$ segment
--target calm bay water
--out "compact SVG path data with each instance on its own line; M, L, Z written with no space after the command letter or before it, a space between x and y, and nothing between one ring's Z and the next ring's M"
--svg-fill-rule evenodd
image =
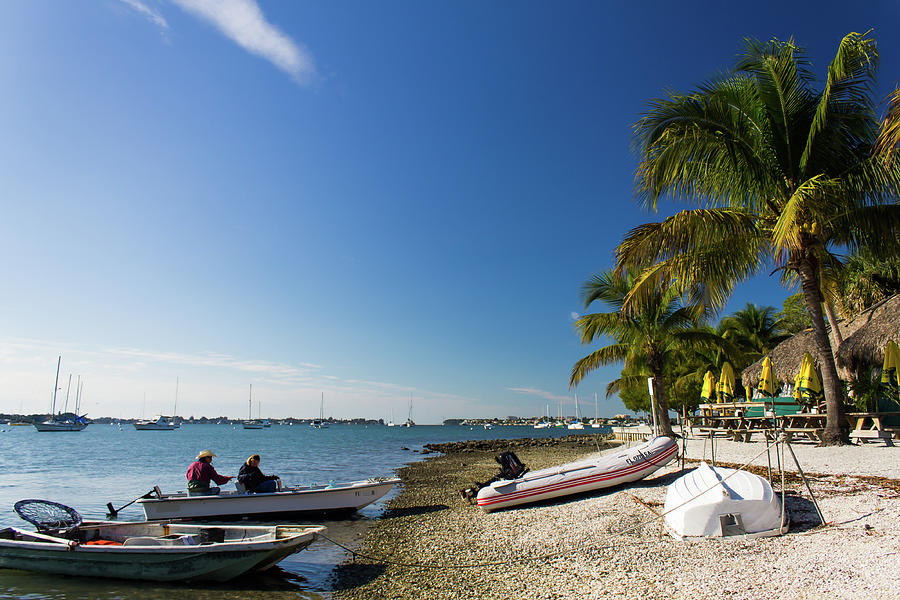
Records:
M158 486L164 491L184 490L186 468L200 450L209 448L217 455L213 463L220 474L234 475L249 454L260 453L263 473L280 475L285 484L323 483L393 475L399 466L423 458L417 453L425 444L465 440L532 437L558 437L572 432L559 428L536 430L530 427L496 427L490 430L457 426L417 426L413 428L353 425L336 425L320 430L305 425L277 426L261 430L247 430L229 425L186 425L175 431L137 431L130 425L116 426L92 424L82 432L39 433L32 427L0 427L0 526L32 527L14 513L13 504L23 498L41 498L72 506L86 518L105 519L107 501L118 507ZM330 598L329 574L345 557L345 552L327 541L320 541L281 562L279 572L256 578L248 584L175 586L50 576L0 569L0 598L154 598L177 593L181 600L231 598ZM329 537L354 547L372 519L377 518L390 496L364 509L353 519L325 522ZM119 513L120 520L143 520L143 511L135 504ZM580 434L603 431L589 428Z

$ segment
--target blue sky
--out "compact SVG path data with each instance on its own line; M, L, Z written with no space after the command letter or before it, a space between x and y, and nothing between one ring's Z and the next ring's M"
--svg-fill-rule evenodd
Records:
M610 266L611 251L629 228L653 218L634 204L631 127L650 99L671 88L686 90L731 65L744 37L797 39L822 76L843 34L873 28L882 57L877 97L884 97L900 76L900 48L895 28L900 11L893 3L810 2L739 4L715 2L363 2L311 3L241 0L106 0L74 2L0 2L0 282L0 412L47 411L57 356L62 353L62 375L82 374L88 415L131 417L171 411L178 377L180 415L245 415L250 383L266 417L316 415L323 391L327 413L339 417L404 418L412 396L414 420L433 423L452 416L535 415L562 402L573 412L568 376L573 362L588 352L572 331L572 315L582 311L578 288L594 273ZM729 310L750 301L778 306L788 293L765 276L739 288ZM609 367L582 383L578 395L592 399L619 370ZM602 416L623 411L617 399L601 400Z

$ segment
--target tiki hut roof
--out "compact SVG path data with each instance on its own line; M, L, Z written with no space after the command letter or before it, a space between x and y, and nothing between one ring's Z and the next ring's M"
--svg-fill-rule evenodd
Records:
M770 355L774 364L775 376L779 382L793 384L795 377L799 371L804 352L809 352L818 366L818 355L815 343L813 328L808 328L781 343L773 349ZM844 342L840 348L843 348L848 338L864 325L864 320L860 318L873 309L869 309L858 316L848 321L839 321L838 325ZM743 385L757 386L761 375L763 357L743 370L741 375Z
M884 346L891 339L900 343L900 294L891 297L871 307L853 319L853 323L860 323L851 335L845 336L836 356L837 366L856 371L871 366L880 366L884 359Z

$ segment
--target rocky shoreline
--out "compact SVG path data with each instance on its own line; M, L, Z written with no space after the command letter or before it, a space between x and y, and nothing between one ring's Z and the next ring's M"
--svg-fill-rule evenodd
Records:
M484 447L481 442L435 445L428 448L436 454L400 469L404 490L390 502L386 514L369 529L357 555L336 569L333 595L340 599L501 599L514 598L565 599L607 597L635 599L662 598L856 598L861 593L891 597L900 581L900 494L895 480L828 472L810 460L802 466L813 475L811 485L830 526L818 527L815 509L802 482L796 476L788 479L787 504L792 520L791 532L786 536L756 540L730 539L681 543L664 534L657 515L668 484L681 474L676 462L631 487L488 514L462 500L457 491L497 472L496 453L511 449L533 470L593 455L605 442L593 434L531 444L531 440L507 440ZM900 452L878 455L889 462L900 458ZM746 443L743 452L756 454L759 450Z

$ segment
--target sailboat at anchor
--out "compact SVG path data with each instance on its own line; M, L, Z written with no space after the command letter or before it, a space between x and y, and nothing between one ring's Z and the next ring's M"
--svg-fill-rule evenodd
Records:
M51 417L46 421L39 423L32 423L38 432L44 432L80 431L86 428L88 423L84 415L78 417L78 412L80 407L81 393L81 380L79 376L76 388L76 402L74 414L74 419L56 420L56 399L58 387L58 380L61 361L61 356L59 356L51 406ZM66 408L67 408L69 388L67 385ZM71 374L69 380L69 387L71 384Z

